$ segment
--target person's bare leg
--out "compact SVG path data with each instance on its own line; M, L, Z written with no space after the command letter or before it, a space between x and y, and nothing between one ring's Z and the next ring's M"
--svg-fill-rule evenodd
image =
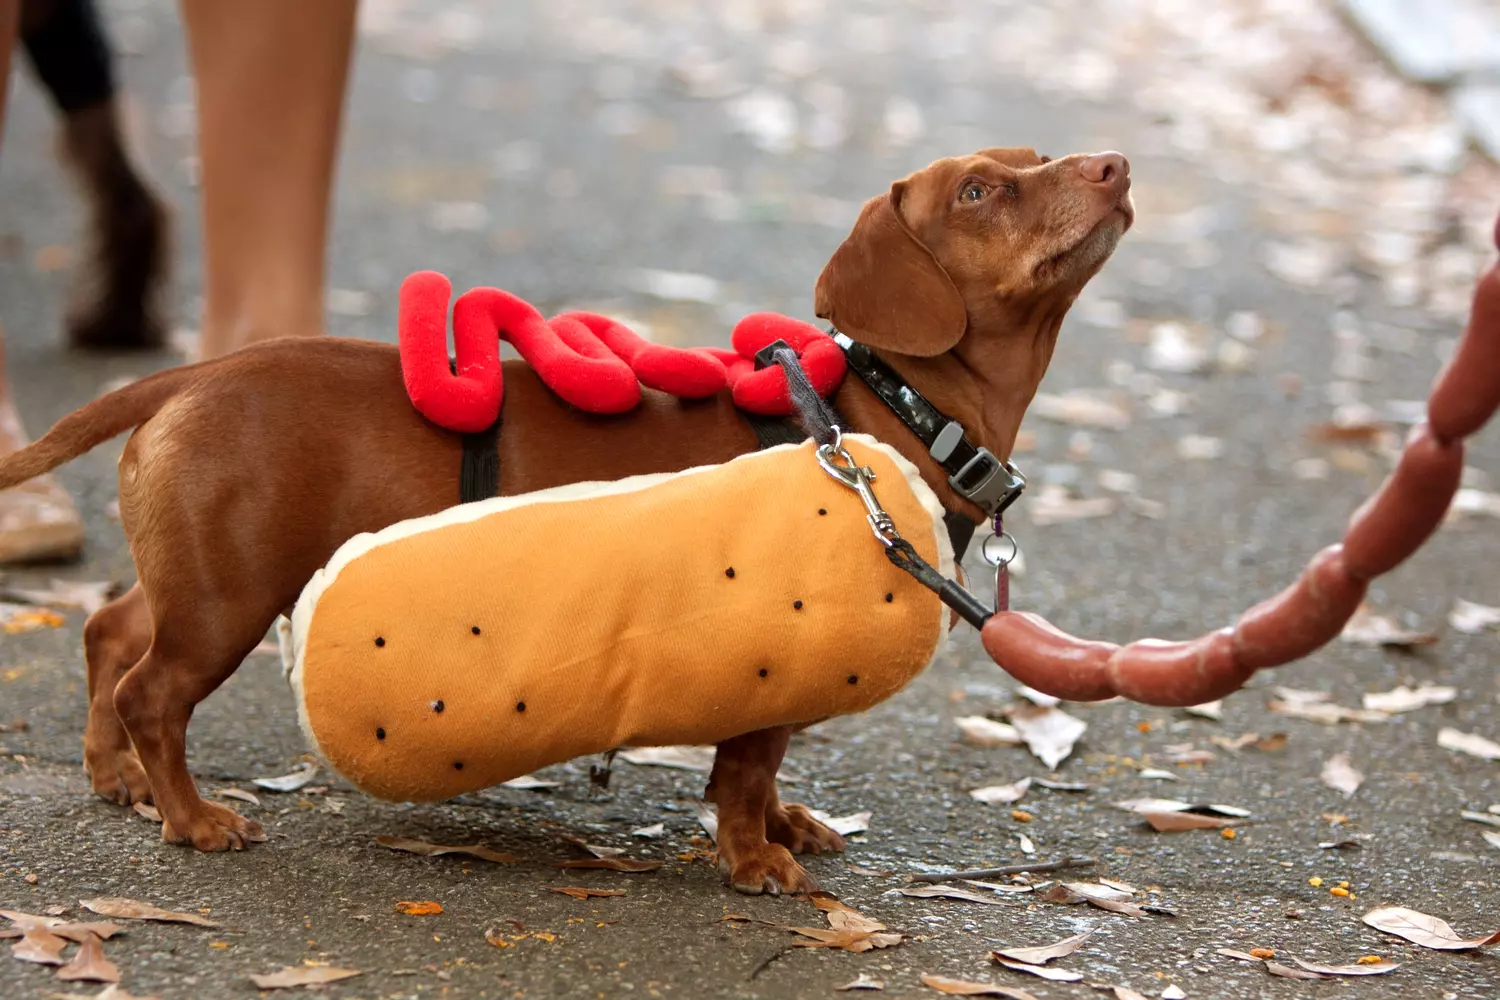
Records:
M206 300L201 355L209 359L262 339L322 334L326 238L330 198L355 21L356 0L257 0L253 3L226 3L221 0L181 0L197 92L203 202Z
M50 474L0 493L0 564L42 560L75 558L81 550L84 536L82 520L71 499ZM4 331L0 328L0 456L24 447L28 440L13 401L5 364ZM0 139L3 135L11 56L16 44L20 5L18 0L0 0Z

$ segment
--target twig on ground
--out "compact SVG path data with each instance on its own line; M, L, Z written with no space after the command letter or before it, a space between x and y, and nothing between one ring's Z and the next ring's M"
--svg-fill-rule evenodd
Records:
M990 878L1027 873L1035 873L1090 866L1096 863L1096 859L1092 857L1069 856L1055 861L1030 863L994 868L930 874L909 874L904 877L907 882L937 883L958 879L975 879Z

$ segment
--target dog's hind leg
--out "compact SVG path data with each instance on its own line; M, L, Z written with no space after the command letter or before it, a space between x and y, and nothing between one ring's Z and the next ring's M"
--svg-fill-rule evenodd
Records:
M150 782L156 807L163 818L162 839L170 843L190 844L203 851L236 850L266 838L259 825L228 808L202 799L186 764L186 731L194 708L228 678L263 637L279 609L246 608L233 599L206 595L193 602L175 601L172 618L164 621L153 607L154 636L145 657L128 671L114 691L114 705L133 743Z
M718 806L718 834L719 868L736 890L747 894L816 892L818 884L793 858L787 847L767 840L767 812L776 801L775 778L793 730L789 727L779 727L746 734L718 744L708 793Z
M113 704L115 689L126 673L143 658L151 644L151 621L143 590L137 585L90 616L84 628L84 646L87 669L89 708L85 736L84 765L96 793L121 805L151 801L151 785Z

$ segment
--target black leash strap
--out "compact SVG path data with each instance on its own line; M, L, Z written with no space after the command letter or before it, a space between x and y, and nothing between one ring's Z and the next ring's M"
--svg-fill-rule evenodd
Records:
M498 449L498 441L503 415L503 408L494 421L487 429L462 435L462 455L460 473L460 503L469 503L492 498L499 495L500 488L499 481L500 469ZM456 373L456 360L449 358L450 372Z
M958 583L943 576L920 556L910 542L900 536L889 516L879 505L870 486L866 471L857 466L840 444L841 434L833 412L814 390L802 369L795 351L778 340L764 351L785 371L790 396L798 409L808 433L818 445L819 463L829 474L858 493L867 508L869 521L888 558L894 565L910 574L974 627L980 629L993 612ZM848 464L838 465L836 460L843 460Z

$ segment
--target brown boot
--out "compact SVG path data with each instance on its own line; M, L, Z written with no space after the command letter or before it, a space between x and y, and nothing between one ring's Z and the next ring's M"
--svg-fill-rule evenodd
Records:
M122 349L153 348L163 345L166 331L161 300L168 264L168 211L136 171L123 144L116 100L109 100L65 115L61 145L63 154L89 204L91 251L67 314L66 327L71 344L84 348Z

